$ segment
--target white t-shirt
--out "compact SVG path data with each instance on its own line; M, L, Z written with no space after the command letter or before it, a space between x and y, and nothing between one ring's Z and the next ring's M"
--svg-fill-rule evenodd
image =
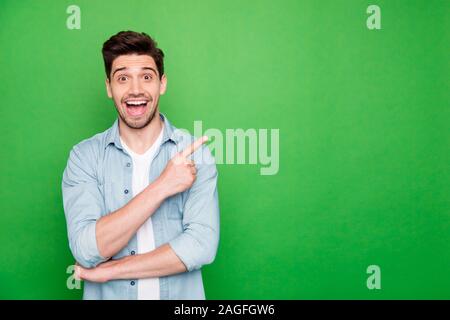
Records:
M131 157L133 162L132 185L133 198L149 185L149 177L150 167L156 152L162 143L163 131L162 129L158 137L151 147L143 154L138 154L132 151L121 138L122 145ZM141 254L149 252L155 249L155 244L152 221L150 216L145 223L138 229L137 233L138 253ZM160 295L159 278L150 278L140 279L137 282L138 288L138 300L160 300Z

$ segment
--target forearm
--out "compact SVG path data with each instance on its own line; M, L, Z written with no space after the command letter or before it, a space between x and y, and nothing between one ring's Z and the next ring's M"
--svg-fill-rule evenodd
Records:
M157 277L162 277L187 271L185 266L172 249L169 244L166 244L148 253L126 257L121 259L107 262L100 265L92 269L87 269L79 267L77 276L81 279L96 282L102 282L119 279L137 279Z
M108 258L114 255L127 245L130 240L140 227L159 207L166 197L164 188L158 180L156 180L130 201L123 207L114 212L99 219L96 225L96 235L97 245L100 253L103 257Z

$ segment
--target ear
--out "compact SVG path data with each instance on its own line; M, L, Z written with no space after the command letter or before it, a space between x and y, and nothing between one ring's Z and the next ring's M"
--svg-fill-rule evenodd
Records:
M108 78L106 78L105 81L106 88L108 97L111 98L112 98L112 95L110 82Z
M165 93L167 86L167 79L165 74L163 74L160 81L161 82L160 87L160 95L163 95Z

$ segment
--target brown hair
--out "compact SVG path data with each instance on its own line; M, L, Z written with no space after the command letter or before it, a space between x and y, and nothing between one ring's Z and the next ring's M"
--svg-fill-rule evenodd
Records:
M102 51L107 79L110 79L110 74L113 61L119 56L122 55L134 54L147 55L151 56L155 61L159 74L160 79L164 73L164 54L162 50L157 47L157 43L148 35L144 32L140 33L132 31L121 31L106 41L103 45Z

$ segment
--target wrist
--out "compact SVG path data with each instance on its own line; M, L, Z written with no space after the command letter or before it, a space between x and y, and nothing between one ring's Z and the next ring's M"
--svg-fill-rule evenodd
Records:
M120 279L120 264L118 263L114 263L107 267L106 275L107 281L116 280L116 279Z
M165 184L159 176L153 183L149 185L149 192L151 192L153 197L157 199L158 201L163 202L166 198L170 197L170 193L168 189Z
M130 264L133 259L137 257L135 256L126 256L122 258L114 261L109 267L108 265L108 271L107 273L108 281L112 280L123 279L128 279L129 274L130 270Z
M115 279L115 271L114 264L103 269L104 282L107 282Z

